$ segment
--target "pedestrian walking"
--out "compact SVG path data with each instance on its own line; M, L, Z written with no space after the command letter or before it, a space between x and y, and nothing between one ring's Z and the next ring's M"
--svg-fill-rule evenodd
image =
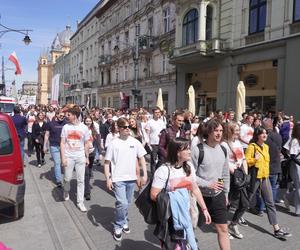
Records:
M161 241L163 249L183 249L185 242L183 239L176 240L172 239L172 233L174 233L174 228L184 230L188 242L192 250L197 250L198 249L193 230L191 218L189 211L190 211L190 196L188 192L189 190L194 195L198 203L205 218L206 224L210 224L211 218L199 188L196 182L195 170L190 161L191 159L191 153L189 145L189 140L184 138L175 138L170 141L168 145L168 157L167 162L161 165L155 172L151 189L151 199L159 203L158 195L165 186L170 198L170 207L166 207L165 210L170 209L172 216L166 223L166 237L161 237L161 230L163 222L161 218L155 229L155 234Z
M45 117L44 113L40 112L37 115L36 119L32 127L32 137L34 142L35 150L36 148L37 167L41 168L41 166L45 164L45 154L43 150L44 144L44 139L46 130L46 126Z
M192 147L192 162L196 169L196 179L197 183L200 188L212 220L216 227L220 249L226 250L230 249L230 245L227 222L227 214L228 196L230 180L229 171L227 152L225 148L220 145L223 133L223 128L220 119L212 119L205 123L203 129L201 127L202 137L205 142L201 143L196 146Z
M133 194L136 181L139 186L146 183L147 179L147 171L144 156L147 153L141 143L130 135L129 122L127 118L118 118L117 125L119 129L119 137L115 138L108 147L106 152L104 166L104 171L106 179L106 183L108 190L113 190L116 199L115 210L114 231L113 236L116 241L122 241L122 233L130 233L128 222L128 209L133 197ZM139 169L136 168L140 165L142 167L143 173L143 179L140 178ZM136 163L138 158L139 164Z
M25 143L26 131L27 121L25 117L21 115L21 110L19 106L15 106L13 110L14 111L14 115L12 116L12 120L14 124L17 131L18 136L20 145L21 152L23 162L24 160L24 147Z
M52 121L46 123L46 129L43 150L45 154L48 150L48 144L49 142L50 153L54 163L54 168L55 180L56 184L58 187L62 187L62 181L61 160L61 152L60 148L61 136L61 132L63 127L66 123L66 121L64 113L60 108L58 111L57 109L55 116L52 120Z
M284 239L292 235L285 228L281 228L278 223L277 218L275 205L273 200L272 189L271 184L269 178L270 161L269 148L267 144L265 143L267 139L267 131L263 127L259 127L254 130L253 138L250 143L245 153L246 160L248 165L250 169L249 171L253 171L252 178L255 178L254 184L250 193L250 203L256 192L259 188L266 207L269 223L273 226L274 232L274 236L277 238Z
M75 168L76 172L77 184L77 206L81 212L86 212L87 210L84 204L84 183L85 169L88 164L89 166L89 145L90 135L87 126L82 123L80 123L78 119L81 111L79 106L75 105L66 109L66 115L68 123L63 126L61 136L61 156L62 164L65 168L64 183L64 199L65 201L69 200L70 184L74 168Z

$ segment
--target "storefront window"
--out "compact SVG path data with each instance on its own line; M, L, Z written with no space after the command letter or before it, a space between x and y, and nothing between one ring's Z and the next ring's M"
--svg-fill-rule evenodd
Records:
M275 113L276 107L276 96L247 96L246 99L246 111L248 112L252 111L256 111L260 112L265 113L269 111L274 111Z

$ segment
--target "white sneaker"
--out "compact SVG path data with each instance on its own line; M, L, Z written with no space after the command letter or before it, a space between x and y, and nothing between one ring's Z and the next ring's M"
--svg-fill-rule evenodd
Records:
M69 200L69 193L65 192L64 193L64 200L67 201Z
M237 237L235 238L242 239L243 237L243 235L239 232L238 227L238 226L233 224L229 224L228 228L231 235Z
M83 203L77 203L77 206L81 212L87 212L87 210Z
M122 230L125 234L129 234L130 232L129 226L127 224L125 225L124 225Z

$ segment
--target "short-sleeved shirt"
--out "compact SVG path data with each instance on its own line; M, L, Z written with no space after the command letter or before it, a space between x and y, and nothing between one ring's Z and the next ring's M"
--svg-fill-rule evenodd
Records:
M152 145L158 145L159 143L159 135L162 130L166 128L165 124L162 119L159 119L157 120L152 119L148 121L145 127L145 129L149 130L149 143Z
M136 139L130 136L125 140L118 137L111 141L108 147L106 152L105 159L106 160L110 161L111 165L111 174L112 182L129 181L137 179L136 171L137 163L137 158L140 158L147 154L142 144Z
M240 138L244 141L248 143L250 142L250 141L253 137L254 129L250 126L247 124L243 124L242 126L241 124L240 131ZM248 146L249 145L243 142L241 142L241 143L243 147L243 148L247 148Z
M187 175L182 167L180 168L171 167L170 164L164 164L159 167L155 172L154 177L152 184L152 187L160 189L162 189L165 187L167 179L168 179L168 172L169 172L168 168L170 169L170 173L169 180L167 186L167 190L169 191L173 191L179 188L187 188L188 190L192 190L193 183L196 181L195 172L195 170L191 163L187 163L191 166L191 173L188 177Z
M289 154L292 155L298 156L297 157L297 159L300 160L300 154L299 156L300 151L300 147L299 142L296 138L292 139L286 142L286 144L284 146L285 149L289 150Z
M61 139L66 141L65 142L65 156L71 158L78 158L85 157L84 146L86 141L87 142L90 138L90 136L89 131L87 126L81 123L75 124L67 123L69 124L64 125L62 129L61 135Z
M53 120L51 121L46 123L46 131L49 131L49 138L50 146L60 146L61 136L62 129L66 122L65 120L61 121Z
M235 168L237 163L241 166L245 158L243 148L240 141L238 140L232 141L229 147L228 143L224 142L220 143L226 148L228 155L229 167L230 169Z

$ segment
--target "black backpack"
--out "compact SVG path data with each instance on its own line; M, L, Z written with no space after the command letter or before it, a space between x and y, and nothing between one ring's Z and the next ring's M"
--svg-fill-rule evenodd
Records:
M197 143L197 146L199 150L198 164L197 169L198 169L203 160L204 156L204 150L203 143L199 143L198 145ZM221 147L224 153L226 159L227 155L227 151L226 148L222 145L220 144Z

